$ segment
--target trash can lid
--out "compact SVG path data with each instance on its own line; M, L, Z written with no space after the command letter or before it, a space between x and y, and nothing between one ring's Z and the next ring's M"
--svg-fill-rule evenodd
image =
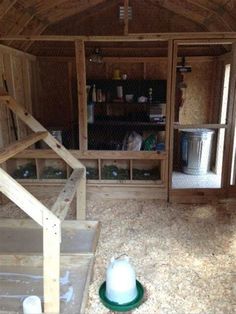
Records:
M200 128L196 129L180 129L180 132L186 133L190 133L198 135L206 134L208 133L209 135L209 133L213 134L215 131L211 129L207 129Z

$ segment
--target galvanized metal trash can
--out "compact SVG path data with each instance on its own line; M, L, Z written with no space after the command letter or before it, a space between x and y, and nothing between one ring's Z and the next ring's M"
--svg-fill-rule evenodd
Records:
M207 129L185 129L180 131L181 133L181 153L182 171L187 174L194 175L202 175L206 174L209 170L210 164L211 151L212 143L212 139L214 131Z

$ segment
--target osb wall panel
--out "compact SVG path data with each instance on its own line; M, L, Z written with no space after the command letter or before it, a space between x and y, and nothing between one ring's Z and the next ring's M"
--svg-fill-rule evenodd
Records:
M86 75L88 79L112 79L116 69L120 69L120 74L127 74L128 79L160 79L167 80L167 60L158 60L158 58L156 62L145 62L145 58L143 63L122 63L122 57L119 63L109 63L97 64L89 62L86 62Z
M35 105L33 111L36 117L45 127L52 128L67 128L71 123L73 119L72 102L72 94L71 90L72 80L72 71L70 65L69 67L70 62L66 61L62 62L58 61L45 61L41 60L38 62L37 73L38 99L37 105Z
M184 74L184 82L187 84L185 101L183 105L180 109L179 116L179 122L182 124L198 124L209 123L212 103L212 94L213 84L215 83L214 76L215 73L214 68L214 61L208 61L206 62L201 62L192 64L192 72Z
M32 102L32 95L33 91L31 87L31 82L29 76L33 66L36 59L34 56L16 50L5 46L0 45L0 86L3 87L3 82L2 77L4 73L6 79L9 93L12 96L24 107L31 112ZM9 111L4 107L6 106L1 106L1 110L0 115L1 119L0 140L0 147L5 146L11 142L16 140L15 133L13 129L13 121ZM18 137L21 138L28 134L29 132L28 128L14 115L14 120Z
M112 79L114 75L114 71L119 68L121 76L123 74L127 74L127 78L130 79L143 79L144 73L144 65L141 63L108 63L107 66L107 77L108 79Z
M99 64L94 63L87 61L86 64L86 77L90 79L102 79L106 78L106 65L105 63Z
M155 63L146 63L146 79L152 79L167 80L167 65L168 63L167 58L166 60L157 62Z

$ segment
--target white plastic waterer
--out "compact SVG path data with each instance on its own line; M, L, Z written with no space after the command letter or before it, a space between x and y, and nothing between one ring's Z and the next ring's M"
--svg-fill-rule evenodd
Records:
M41 314L42 312L41 300L40 299L38 296L33 296L33 295L24 299L23 304L23 313L26 314Z
M113 302L120 304L125 304L131 302L136 298L138 293L136 283L136 277L135 272L129 261L129 256L121 256L117 258L112 257L106 273L106 292L105 292L107 299Z

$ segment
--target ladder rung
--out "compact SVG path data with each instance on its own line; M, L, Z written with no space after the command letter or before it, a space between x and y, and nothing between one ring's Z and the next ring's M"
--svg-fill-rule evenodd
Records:
M61 221L64 220L68 211L77 189L78 184L80 179L83 175L84 173L84 169L75 169L72 173L70 177L68 179L64 187L60 193L56 201L52 207L51 210Z
M2 163L4 162L15 155L19 153L28 147L39 141L45 139L48 134L48 132L37 132L32 134L31 134L23 139L19 140L0 150L0 163Z

